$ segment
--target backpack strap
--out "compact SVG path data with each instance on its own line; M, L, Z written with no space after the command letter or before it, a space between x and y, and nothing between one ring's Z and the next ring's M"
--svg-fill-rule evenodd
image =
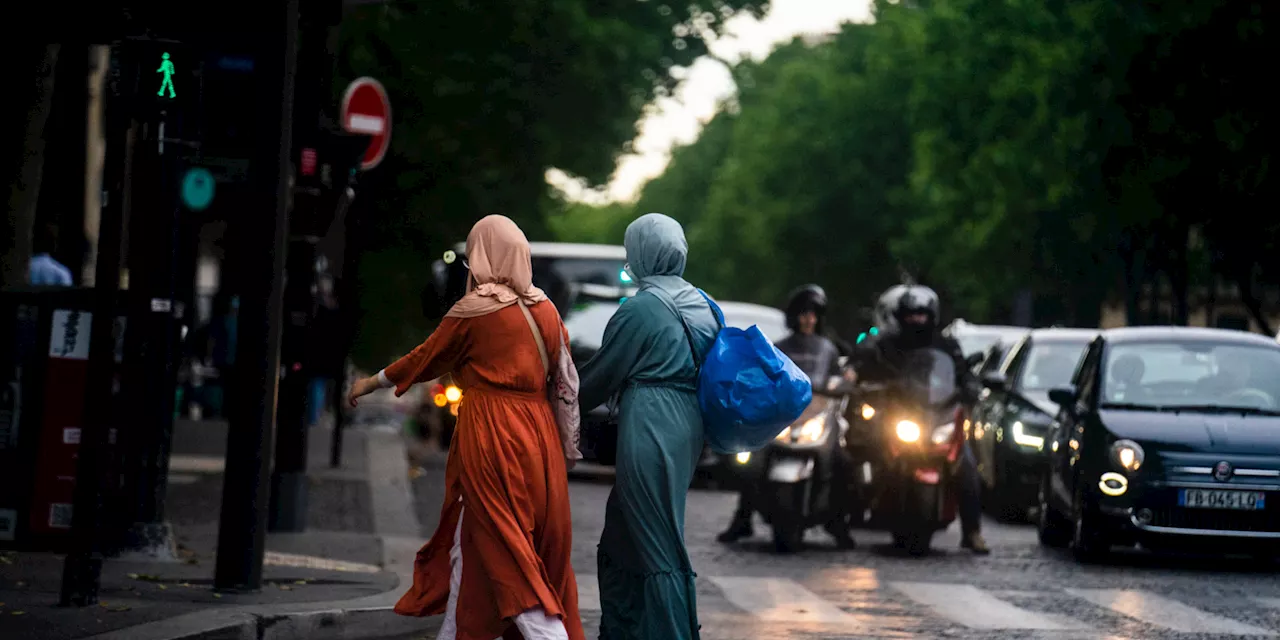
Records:
M696 347L691 330L669 294L664 290L658 287L651 286L645 289L651 293L657 298L674 314L681 324L692 353L696 368L700 371L702 364L702 359Z

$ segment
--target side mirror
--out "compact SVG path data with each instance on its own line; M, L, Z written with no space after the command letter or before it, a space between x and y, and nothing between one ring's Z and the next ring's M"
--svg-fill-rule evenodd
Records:
M1007 379L1003 374L992 372L983 376L982 381L983 386L994 391L1001 391L1005 389L1007 385Z
M1078 397L1077 390L1073 387L1062 387L1051 389L1048 394L1050 400L1065 408L1069 408L1074 405Z
M965 363L971 368L981 363L984 359L983 353L973 353L965 358Z

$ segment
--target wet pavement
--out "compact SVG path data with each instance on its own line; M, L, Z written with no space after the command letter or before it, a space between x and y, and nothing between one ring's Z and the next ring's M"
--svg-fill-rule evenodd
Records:
M1107 566L1080 566L1065 552L1040 548L1033 526L986 523L985 534L995 552L980 558L958 548L959 534L954 528L935 537L933 554L917 559L893 551L886 533L858 530L859 549L838 551L820 529L808 532L808 548L791 556L774 555L767 529L758 521L755 538L731 546L717 543L714 537L727 522L735 505L735 494L694 489L688 498L686 539L697 575L699 612L703 640L892 638L1031 639L1163 639L1179 640L1280 636L1280 571L1251 559L1191 558L1136 552L1118 553ZM604 505L610 488L607 477L595 482L577 480L572 485L575 542L574 563L579 575L581 606L588 638L598 638L599 603L595 583L595 545L603 525ZM431 516L440 506L433 490L444 467L428 461L415 484L420 515ZM427 535L435 518L423 517ZM395 638L435 638L432 634Z

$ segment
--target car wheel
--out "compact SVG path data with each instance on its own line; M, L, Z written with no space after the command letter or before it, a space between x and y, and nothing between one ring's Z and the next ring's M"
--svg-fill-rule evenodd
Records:
M1084 563L1095 563L1104 559L1110 550L1111 545L1103 533L1099 531L1096 521L1096 514L1085 502L1084 497L1077 492L1075 504L1071 544L1072 553L1077 561Z
M1037 530L1040 543L1045 546L1055 548L1065 547L1071 540L1073 534L1069 524L1052 506L1049 499L1048 478L1047 476L1042 480L1038 493L1038 503Z

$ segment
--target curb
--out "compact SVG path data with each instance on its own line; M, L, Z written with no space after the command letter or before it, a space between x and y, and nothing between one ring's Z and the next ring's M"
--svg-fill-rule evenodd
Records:
M389 607L372 607L361 609L334 609L292 614L247 615L244 620L212 629L172 636L170 640L356 640L394 635L432 632L438 628L437 620L399 616Z

